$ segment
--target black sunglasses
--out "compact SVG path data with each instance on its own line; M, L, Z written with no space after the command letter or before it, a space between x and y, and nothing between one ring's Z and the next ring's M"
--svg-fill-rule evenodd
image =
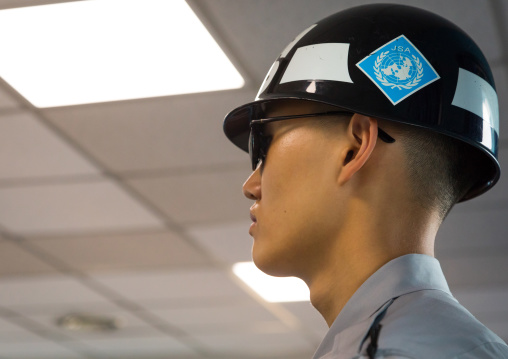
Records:
M344 111L331 111L329 112L307 114L283 116L259 119L250 121L250 131L248 149L252 164L252 170L254 171L257 167L259 163L265 161L269 146L272 138L264 135L262 130L265 123L300 118L329 116L334 115L346 115L353 116L355 113ZM390 143L396 142L394 138L393 138L380 128L378 126L378 136L383 142Z

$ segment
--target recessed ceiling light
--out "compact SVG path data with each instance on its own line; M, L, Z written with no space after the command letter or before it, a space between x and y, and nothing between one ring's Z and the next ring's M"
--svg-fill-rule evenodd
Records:
M284 302L305 301L309 301L309 290L306 284L300 279L293 277L275 277L267 275L258 269L253 262L240 262L233 265L233 272L243 281L264 299L269 302Z
M198 18L184 0L90 0L10 9L0 11L0 33L9 35L0 37L0 76L36 107L49 107L221 90L239 88L244 85L244 80Z
M73 331L91 331L95 332L100 331L114 331L119 329L125 325L122 320L118 318L109 316L102 316L83 313L69 313L57 319L55 324L65 329Z

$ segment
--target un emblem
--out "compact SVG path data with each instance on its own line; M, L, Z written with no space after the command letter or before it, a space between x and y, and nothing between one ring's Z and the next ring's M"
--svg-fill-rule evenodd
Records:
M381 53L376 59L374 66L374 71L377 78L383 86L388 86L393 89L409 89L419 84L423 75L423 67L418 57L414 55L409 56L402 53L390 53L390 51L386 51Z
M360 61L357 65L394 105L398 103L433 82L440 78L432 66L414 45L403 35L402 35L382 46Z

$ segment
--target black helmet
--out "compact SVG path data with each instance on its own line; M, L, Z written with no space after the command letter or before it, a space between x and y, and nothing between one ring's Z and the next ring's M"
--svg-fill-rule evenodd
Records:
M262 118L268 103L284 99L308 100L335 106L353 112L382 119L423 127L458 139L480 150L484 158L482 181L460 200L472 199L490 189L499 180L500 170L497 155L499 126L498 103L493 77L489 66L480 49L467 34L446 19L424 10L403 5L375 4L355 7L332 15L307 28L287 46L272 66L254 102L236 108L227 115L224 121L224 133L236 145L247 152L251 120Z

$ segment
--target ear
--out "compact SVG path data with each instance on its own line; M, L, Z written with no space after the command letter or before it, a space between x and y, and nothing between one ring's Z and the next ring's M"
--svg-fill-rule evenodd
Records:
M378 131L377 119L359 114L354 114L350 121L347 131L347 145L342 154L342 159L343 161L341 171L338 178L340 186L352 178L354 174L360 170L368 160L374 149L377 141Z

